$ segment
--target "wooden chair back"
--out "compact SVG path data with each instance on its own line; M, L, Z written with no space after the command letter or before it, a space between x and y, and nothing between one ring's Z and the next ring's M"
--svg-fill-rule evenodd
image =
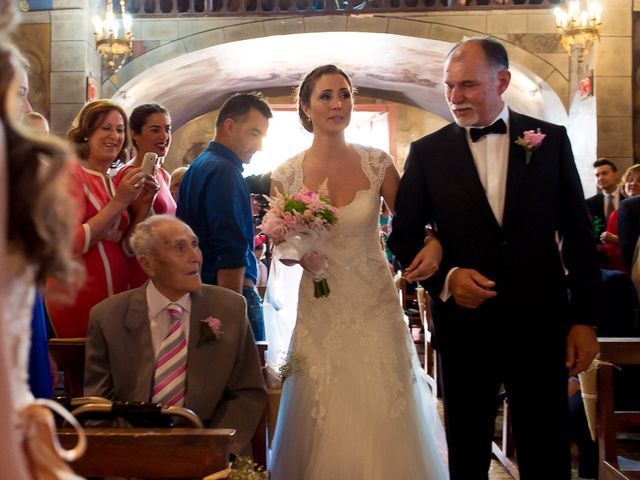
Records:
M56 363L59 370L63 372L64 376L64 382L65 394L71 397L82 397L83 395L85 352L85 338L70 338L62 339L54 338L49 340L49 352Z
M438 381L437 368L437 354L432 344L431 339L433 328L433 321L432 317L429 293L422 287L416 287L416 295L421 319L424 331L425 353L424 365L427 375L433 378L436 386Z
M598 397L597 408L599 453L600 457L599 480L625 480L640 479L640 472L622 471L618 461L618 439L621 433L640 428L640 406L638 411L616 411L614 404L614 368L609 366L601 366L597 371L597 379ZM601 360L622 367L630 365L640 365L640 338L599 338Z
M87 442L87 450L84 456L71 464L74 471L81 476L92 477L130 477L152 479L186 479L201 478L218 473L214 478L227 478L226 474L219 473L228 469L229 450L234 431L227 429L184 428L166 429L108 428L86 428ZM77 439L75 431L68 429L60 429L58 434L61 444L68 448L75 445Z

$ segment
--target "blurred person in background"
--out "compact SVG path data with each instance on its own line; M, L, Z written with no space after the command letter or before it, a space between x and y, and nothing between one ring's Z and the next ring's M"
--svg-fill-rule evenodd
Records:
M28 128L32 131L38 134L46 135L50 133L49 123L45 117L41 114L32 110L31 112L25 113L22 118L22 124Z
M3 401L0 405L8 407L2 416L11 420L8 428L3 430L3 452L4 458L0 469L1 477L19 480L29 478L66 479L79 479L62 459L72 461L84 452L83 444L70 452L63 451L56 438L53 415L46 407L53 409L79 428L75 419L58 404L47 400L34 400L28 381L28 365L31 331L36 288L48 276L57 280L59 286L65 286L72 290L83 274L80 266L72 257L73 213L66 183L70 166L68 151L62 143L42 136L31 136L16 127L24 112L24 64L18 51L6 42L0 46L0 124L6 137L6 149L8 168L8 211L7 254L3 261L3 292L0 363L5 367L1 379L2 394L10 397L10 407Z
M177 167L171 174L170 181L170 191L173 198L177 205L180 184L184 175L188 168L187 166Z

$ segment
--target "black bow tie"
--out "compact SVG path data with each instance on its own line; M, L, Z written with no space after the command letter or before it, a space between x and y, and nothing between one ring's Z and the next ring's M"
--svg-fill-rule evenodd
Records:
M484 136L488 134L507 134L507 128L505 123L502 119L498 119L497 121L490 125L486 127L480 128L470 128L469 131L472 142L475 142L479 140Z

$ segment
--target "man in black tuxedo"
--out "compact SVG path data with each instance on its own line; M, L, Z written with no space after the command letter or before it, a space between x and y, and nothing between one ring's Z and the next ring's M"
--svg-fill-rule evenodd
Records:
M593 164L597 187L602 191L586 199L587 206L590 214L593 219L600 219L600 229L597 234L606 229L608 218L614 210L618 208L620 201L626 198L623 190L619 188L619 177L617 168L615 164L606 158L600 158Z
M425 280L431 263L422 250L426 225L430 225L445 251L438 272L425 283L434 300L433 309L435 346L440 354L451 480L487 480L500 384L504 384L508 395L521 480L570 479L570 465L567 411L567 376L586 369L599 349L594 329L600 276L595 257L595 244L576 167L565 128L508 110L501 96L510 83L507 54L502 44L490 39L469 39L452 50L446 59L444 73L445 95L456 122L412 144L398 195L389 245L405 268L407 280ZM515 140L525 132L538 129L546 137L530 156ZM558 240L562 240L562 260ZM475 128L490 125L487 130Z

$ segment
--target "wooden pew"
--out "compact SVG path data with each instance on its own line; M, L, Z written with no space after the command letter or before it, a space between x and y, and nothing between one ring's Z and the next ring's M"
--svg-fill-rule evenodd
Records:
M56 363L59 370L64 373L64 380L65 394L71 397L83 397L85 350L86 338L71 338L63 339L53 338L49 340L49 352Z
M86 428L87 442L87 450L84 456L70 465L78 475L95 477L118 476L154 479L158 478L175 479L202 478L228 469L229 450L234 430L226 429L183 428L163 429L111 428ZM67 448L74 446L77 440L77 434L72 429L60 429L58 434L61 444ZM228 472L219 474L213 478L226 478Z
M640 472L621 471L618 461L618 441L619 435L632 429L637 433L640 426L640 411L614 411L614 368L607 366L601 366L597 371L598 398L597 407L599 453L600 457L599 480L627 480L640 479ZM599 338L601 353L601 360L623 367L629 365L640 365L640 338Z
M436 386L438 385L437 360L437 354L433 346L431 339L433 328L433 320L431 311L430 298L429 293L422 287L416 287L416 294L420 316L424 332L424 367L427 374L433 379ZM436 390L435 394L438 394L438 390Z
M49 349L60 370L64 371L65 385L65 392L70 398L83 397L84 368L85 356L85 338L78 338L76 339L51 339L49 342ZM267 426L266 422L267 414L266 412L261 420L252 439L252 449L255 462L266 467L267 459ZM263 373L265 370L265 352L268 347L268 342L256 342Z

